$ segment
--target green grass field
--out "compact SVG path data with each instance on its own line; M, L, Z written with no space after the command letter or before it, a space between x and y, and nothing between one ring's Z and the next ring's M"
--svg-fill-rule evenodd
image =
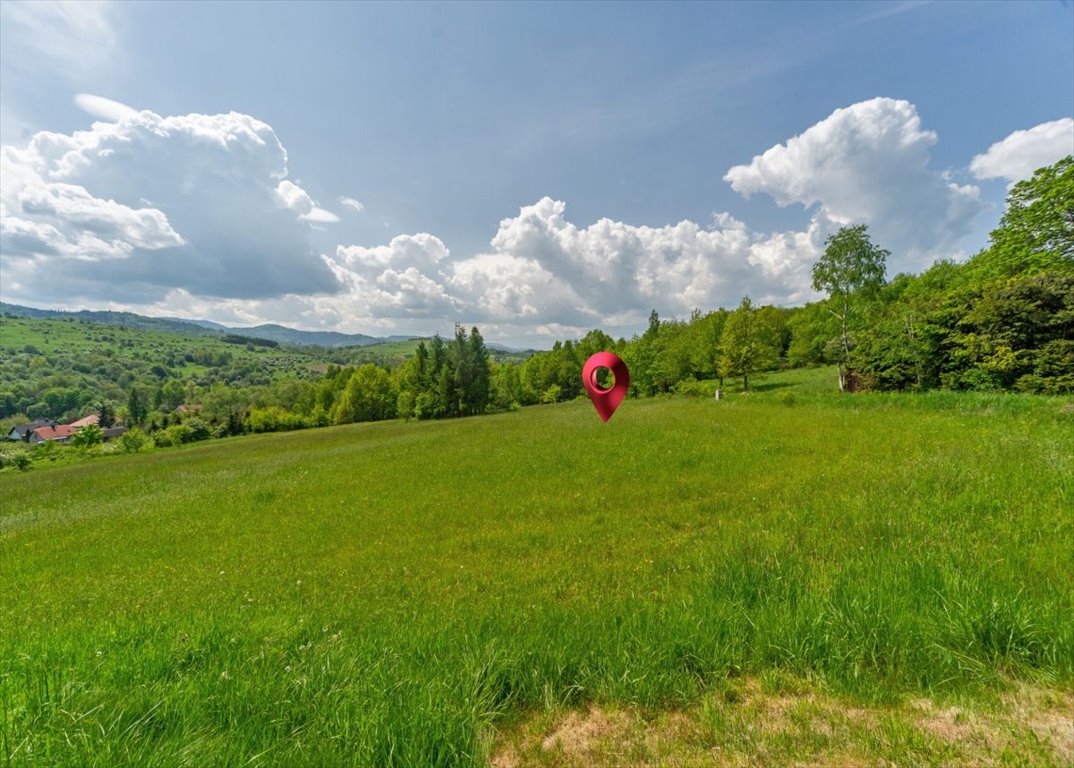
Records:
M11 765L311 765L839 765L1067 765L1066 728L1074 729L1074 587L1072 580L1074 412L1065 400L1013 395L830 395L831 371L807 371L769 377L757 393L715 400L678 398L626 401L606 426L586 401L456 421L369 424L242 438L0 476L0 678L2 754Z

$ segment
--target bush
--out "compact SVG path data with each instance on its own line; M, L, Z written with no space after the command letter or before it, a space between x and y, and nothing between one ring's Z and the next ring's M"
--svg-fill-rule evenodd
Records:
M103 433L100 427L94 424L88 424L78 429L71 438L70 442L73 446L81 448L86 448L103 443Z
M540 402L544 404L549 404L558 402L561 398L562 394L562 388L557 384L551 384L544 392L541 396Z
M191 431L190 441L199 441L209 439L212 435L210 427L205 421L198 417L190 417L182 423Z
M24 470L29 469L32 463L31 453L22 447L10 448L5 447L0 453L0 469L9 467L13 467L20 470Z
M149 442L148 438L138 427L133 427L118 438L119 444L123 451L130 453L136 453L143 449Z
M192 430L184 424L176 424L168 427L156 433L153 439L155 444L159 447L172 447L187 443L194 441L194 434Z
M690 397L707 397L713 395L713 388L705 383L698 381L692 377L689 377L680 381L671 388L678 394Z
M61 449L57 443L53 441L45 441L34 446L32 453L34 460L47 460L54 461L58 456Z
M263 408L252 408L247 418L247 427L251 432L258 433L293 430L307 427L308 423L301 415L290 412L277 406L270 406Z

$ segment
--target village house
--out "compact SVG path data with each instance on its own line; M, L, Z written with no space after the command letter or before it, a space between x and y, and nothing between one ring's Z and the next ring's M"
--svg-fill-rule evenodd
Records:
M38 419L28 424L18 425L12 429L8 436L8 440L17 440L27 442L34 445L49 441L60 443L69 442L76 432L83 427L91 425L95 426L99 425L99 415L91 414L68 424L56 424L53 420L45 419ZM119 424L111 427L102 429L103 440L107 441L121 436L126 433L127 428Z
M50 419L35 419L29 423L14 426L7 436L7 439L13 441L20 441L27 442L34 430L43 427L55 426L55 422Z
M71 425L56 425L54 426L43 426L33 430L29 437L28 442L34 445L48 441L53 441L59 443L65 443L69 441L78 428Z

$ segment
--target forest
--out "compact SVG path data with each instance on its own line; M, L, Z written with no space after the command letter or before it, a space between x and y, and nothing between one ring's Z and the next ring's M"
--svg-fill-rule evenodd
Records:
M618 353L630 367L632 398L673 393L708 397L719 387L747 393L767 371L836 364L836 386L845 391L1002 390L1047 394L1074 393L1074 158L1069 156L1012 187L1005 212L987 247L963 263L942 259L920 274L887 275L888 251L872 241L866 225L845 227L831 236L812 271L813 287L826 298L800 307L757 306L746 295L736 307L694 312L686 319L662 319L654 309L643 334L615 340L599 329L528 356L490 352L478 328L457 327L454 336L393 345L384 353L370 347L335 349L290 346L234 334L215 338L65 320L4 317L0 341L0 426L5 435L14 425L41 418L66 422L94 412L133 427L122 439L122 450L137 451L149 445L167 446L215 437L398 418L423 420L475 415L584 397L580 373L587 356L604 349ZM21 447L7 446L5 465Z

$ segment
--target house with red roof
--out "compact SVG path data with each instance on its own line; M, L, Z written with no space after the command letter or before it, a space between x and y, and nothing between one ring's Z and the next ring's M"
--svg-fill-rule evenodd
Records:
M65 425L45 426L34 429L29 438L28 442L31 444L37 444L49 441L54 441L59 443L63 443L68 441L80 427L68 424L70 425Z
M48 419L36 419L28 423L14 426L8 435L8 440L27 442L35 429L42 427L51 426L55 426L55 421Z

